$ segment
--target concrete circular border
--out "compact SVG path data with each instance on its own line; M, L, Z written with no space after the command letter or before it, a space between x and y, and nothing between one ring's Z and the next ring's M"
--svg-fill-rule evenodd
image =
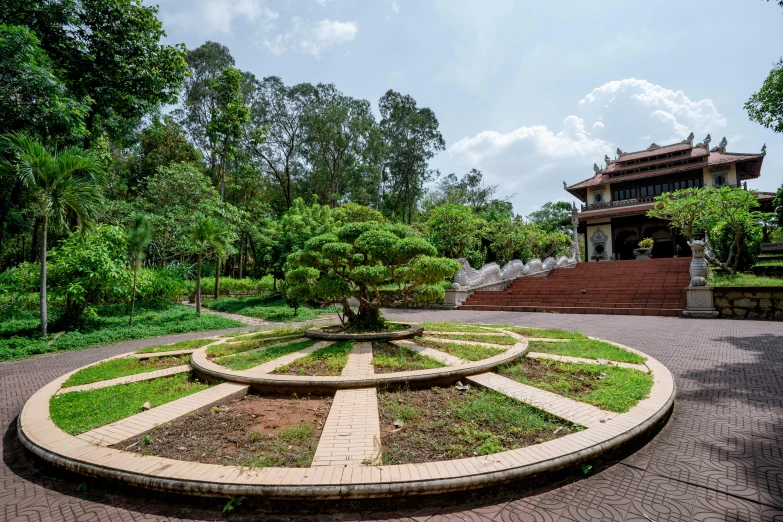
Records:
M407 328L403 330L384 332L362 333L336 333L324 332L321 328L328 328L336 325L318 326L307 329L303 334L307 337L313 339L335 341L340 341L351 340L360 342L362 341L385 340L397 340L408 339L422 334L424 330L422 325L411 323L392 323L407 326Z
M616 450L662 425L673 408L676 391L673 375L660 362L636 350L619 345L645 357L655 380L649 396L627 412L616 416L604 423L554 440L522 448L480 457L415 464L370 466L325 466L305 468L269 468L250 470L235 467L196 463L135 454L91 444L60 430L49 417L49 400L76 370L48 383L28 400L18 418L18 433L23 446L44 460L77 473L124 482L140 487L186 495L227 497L241 495L283 500L307 499L346 500L441 494L505 484L584 463Z
M194 351L191 356L191 366L198 377L208 380L221 380L250 385L254 390L261 391L316 393L327 393L342 389L403 386L418 387L452 384L463 377L486 372L524 356L528 349L528 341L520 340L501 354L484 359L463 364L430 369L379 374L366 377L358 376L298 376L266 373L262 374L253 374L252 369L242 371L232 370L215 363L208 358L206 352L207 346Z

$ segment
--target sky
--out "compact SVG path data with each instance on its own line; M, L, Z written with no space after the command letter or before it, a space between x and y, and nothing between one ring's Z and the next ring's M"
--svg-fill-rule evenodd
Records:
M260 77L279 76L287 83L333 83L344 93L376 103L389 88L413 96L420 107L429 107L436 113L447 148L430 162L443 174L461 174L478 167L489 184L498 185L498 196L511 199L516 213L526 215L548 201L575 201L562 187L592 176L594 162L603 167L605 154L614 158L617 147L627 152L683 140L693 131L698 143L710 132L714 145L726 136L730 152L759 152L765 142L768 148L760 179L749 182L751 189L774 191L783 183L783 136L750 121L742 105L760 86L783 52L783 8L761 0L659 0L655 1L563 0L539 2L515 0L157 0L168 43L185 43L190 50L211 39L229 47L238 67Z

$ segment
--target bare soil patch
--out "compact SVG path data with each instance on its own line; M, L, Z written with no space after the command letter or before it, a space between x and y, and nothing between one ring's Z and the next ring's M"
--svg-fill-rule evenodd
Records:
M392 392L384 391L379 392L379 402L383 464L399 464L456 459L490 454L543 442L578 431L572 424L492 390L472 388L466 391L459 391L456 387Z
M163 425L152 431L149 438L130 439L117 444L113 448L173 459L213 464L242 466L254 468L263 467L309 467L332 402L332 397L318 396L303 397L272 395L248 395L221 407L216 407L207 412L191 415L177 422Z

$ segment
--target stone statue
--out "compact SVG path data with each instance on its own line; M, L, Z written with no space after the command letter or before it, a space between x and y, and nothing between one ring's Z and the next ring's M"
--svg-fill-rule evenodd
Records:
M605 161L606 165L609 165L611 163L611 159L607 156L609 155L605 155Z
M763 146L761 150L761 154L765 156L766 155L766 151L767 147L766 144L763 144Z
M688 136L686 140L685 141L691 144L693 143L695 137L693 132L691 132Z
M709 149L709 145L712 139L711 138L711 134L708 133L708 134L703 141L702 145L703 144L707 149Z
M483 266L479 269L472 268L467 260L463 258L457 260L461 266L460 270L456 273L453 279L452 289L459 290L464 290L495 283L506 282L516 278L548 271L558 268L574 266L578 262L576 258L562 256L557 259L550 257L542 261L538 259L532 259L525 263L520 260L512 260L501 267L496 263L490 263Z
M618 157L619 158L623 153L620 148L617 148L616 151L616 153Z
M567 188L567 184L564 180L563 182L563 188L565 189Z
M706 286L706 279L709 267L704 257L706 241L698 240L694 240L687 243L692 250L692 259L689 272L691 277L690 286L693 287Z
M601 170L595 162L593 167L595 174L598 174Z
M711 150L711 152L715 152L719 151L721 152L725 152L727 145L727 140L725 136L724 136L717 146Z
M648 148L647 150L649 151L659 149L660 147L659 145L653 142Z

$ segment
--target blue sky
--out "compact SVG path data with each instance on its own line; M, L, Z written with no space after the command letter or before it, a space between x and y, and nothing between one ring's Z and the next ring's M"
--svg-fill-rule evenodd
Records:
M500 196L512 196L516 213L527 214L548 200L572 200L562 189L562 180L572 183L591 176L593 163L602 164L605 153L613 157L616 147L626 151L682 140L693 130L699 142L709 131L715 144L726 135L730 152L757 152L765 142L768 147L761 178L750 185L760 190L774 191L783 181L783 137L749 121L742 105L759 86L783 53L783 8L760 0L559 1L531 2L504 0L373 0L160 0L159 6L169 42L183 42L191 49L210 39L228 45L240 68L261 76L278 75L288 83L331 82L348 95L369 99L374 105L389 87L410 95L436 113L448 148L431 163L444 174L480 168L488 182L500 185Z

